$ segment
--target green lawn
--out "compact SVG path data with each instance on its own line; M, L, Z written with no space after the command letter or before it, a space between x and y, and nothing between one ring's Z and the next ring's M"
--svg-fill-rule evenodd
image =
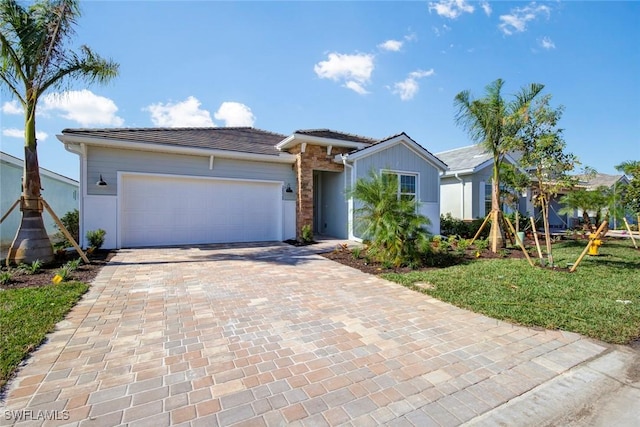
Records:
M4 290L0 290L0 389L7 382L19 363L45 339L46 334L54 330L55 324L64 318L66 314L87 290L89 286L83 283L75 282L65 282L58 285L52 285L40 287Z
M630 240L608 240L600 247L598 256L586 256L573 273L528 266L526 260L502 259L473 261L468 264L433 270L403 274L385 274L385 278L399 283L460 307L518 324L571 331L612 343L626 344L640 337L640 250L635 249ZM586 240L574 241L564 241L554 245L554 258L558 267L566 267L568 263L574 263L586 245Z

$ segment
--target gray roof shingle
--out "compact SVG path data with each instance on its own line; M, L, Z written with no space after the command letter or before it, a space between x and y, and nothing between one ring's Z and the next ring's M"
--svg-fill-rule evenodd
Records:
M106 140L114 140L185 147L220 150L277 156L281 153L274 146L287 136L250 127L216 127L214 128L115 128L93 129L65 129L61 132L65 135L84 136L94 138L102 138Z
M297 130L293 133L304 135L338 140L354 142L361 143L373 144L380 141L375 139L357 135L341 132L336 131L328 129L305 129L301 130Z
M492 155L485 150L481 145L473 145L471 146L463 147L438 153L434 155L448 165L450 171L466 170L473 169L486 162L492 159Z

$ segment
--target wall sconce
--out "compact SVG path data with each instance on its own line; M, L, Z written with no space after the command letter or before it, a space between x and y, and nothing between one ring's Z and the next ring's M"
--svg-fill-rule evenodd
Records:
M293 191L290 185L291 184L287 184L287 187L285 191L288 193L292 193Z
M99 179L96 183L96 186L106 186L108 185L103 179L102 175L100 173L100 177Z

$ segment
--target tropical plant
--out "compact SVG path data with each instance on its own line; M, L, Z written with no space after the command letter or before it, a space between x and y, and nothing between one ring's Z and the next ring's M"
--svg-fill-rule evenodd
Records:
M106 231L102 229L98 229L96 230L91 230L86 233L86 238L89 243L92 250L97 250L101 248L104 243Z
M65 228L77 244L79 241L79 213L78 209L71 210L73 211L68 211L65 215L60 218L60 221ZM58 225L56 225L56 228L61 231L53 237L59 242L56 245L56 247L66 248L72 246Z
M0 284L3 285L7 285L11 283L13 279L13 273L10 271L3 271L1 272L0 273Z
M543 85L534 83L520 89L511 101L507 102L502 96L503 80L499 78L485 87L485 97L475 100L467 89L457 94L454 100L454 104L457 108L455 122L467 131L472 141L482 145L493 157L492 188L491 200L492 208L491 214L492 218L490 236L492 252L497 252L499 248L504 246L504 234L502 228L502 214L500 206L500 169L506 154L513 150L516 136L527 120L527 113L530 103L544 89Z
M21 271L25 274L29 275L33 275L39 273L42 267L42 262L39 260L35 260L30 263L29 264L25 263L20 264L19 267L20 271Z
M41 183L37 151L36 128L36 108L41 97L48 90L61 87L73 80L82 80L88 82L106 82L117 75L118 64L100 57L87 46L81 46L78 52L69 49L67 45L74 32L74 26L80 14L78 0L40 0L28 4L15 0L0 0L0 83L23 108L25 120L24 169L23 190L21 200L22 222L7 256L7 263L30 262L37 259L47 262L54 258L53 250L42 219Z
M583 188L575 189L567 194L560 198L560 202L563 206L558 213L565 214L571 214L576 210L581 210L583 218L583 226L585 230L590 230L592 226L589 212L595 212L595 227L601 223L603 211L609 207L611 203L612 195L610 189L605 186L601 186L594 190L588 190Z
M639 159L634 161L626 161L616 166L616 169L622 172L630 178L629 184L624 187L623 194L623 203L628 210L640 216L640 163Z
M312 229L310 225L306 224L302 227L301 232L301 238L304 243L312 243L314 238Z
M414 265L420 261L422 248L428 239L426 228L430 223L428 218L418 213L418 202L412 198L400 197L398 193L398 180L397 175L389 174L381 174L371 171L367 179L362 178L357 180L350 192L351 196L361 203L361 207L355 210L356 222L356 230L365 238L370 241L366 254L378 262L389 263L396 267L403 265Z
M553 108L550 105L551 96L545 96L527 110L528 119L523 125L518 134L515 148L521 152L520 165L533 175L532 185L534 192L534 202L541 210L549 265L553 265L553 260L549 222L549 207L551 199L561 190L571 189L576 184L576 179L569 174L579 163L576 156L570 153L565 153L566 144L562 136L562 130L557 127L563 111L563 107Z

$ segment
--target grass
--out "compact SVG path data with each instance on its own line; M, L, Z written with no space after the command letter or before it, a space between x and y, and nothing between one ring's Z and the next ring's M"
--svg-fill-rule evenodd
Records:
M66 282L58 285L13 289L0 291L0 389L4 386L20 363L26 356L43 342L47 333L52 332L57 322L63 319L66 314L87 290L89 285L78 282Z
M626 344L640 337L640 252L627 240L608 240L600 247L598 256L586 256L574 273L537 267L530 267L526 260L504 259L480 260L447 268L402 274L384 274L385 278L396 282L462 308L521 325L570 331L611 343ZM558 267L566 267L568 263L574 263L586 245L586 240L574 241L564 241L554 245L554 259ZM416 283L426 283L431 286L421 287Z

